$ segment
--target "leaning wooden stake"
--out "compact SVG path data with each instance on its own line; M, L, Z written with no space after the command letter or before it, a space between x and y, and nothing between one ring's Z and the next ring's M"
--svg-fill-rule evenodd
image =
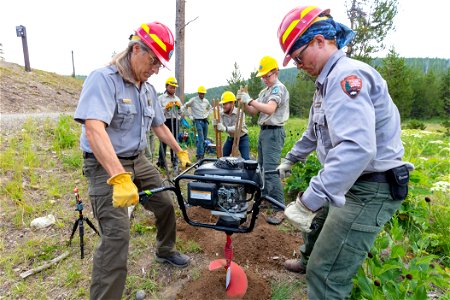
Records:
M215 125L214 128L215 128L216 144L216 150L217 158L223 157L222 156L222 147L221 132L217 129L217 125ZM219 100L214 100L213 98L213 116L217 123L217 124L220 123L220 111L219 106L220 108Z
M240 137L244 120L244 108L243 104L239 101L238 103L237 116L235 126L235 130L233 138L232 152L232 156L234 157L238 157L239 155L239 147ZM241 85L240 90L247 93L248 92L248 88L247 86L243 87Z
M53 259L49 262L44 264L44 265L38 267L24 272L20 274L20 277L23 279L27 278L27 277L46 269L50 268L51 266L56 264L60 261L66 258L69 254L69 252L67 251L65 252L59 256Z
M234 157L239 157L239 145L241 130L242 130L243 108L240 103L238 103L236 119L235 126L235 132L234 130L232 149L231 155Z

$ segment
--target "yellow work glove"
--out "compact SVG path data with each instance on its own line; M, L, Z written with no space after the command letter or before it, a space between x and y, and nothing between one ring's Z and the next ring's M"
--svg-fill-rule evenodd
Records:
M113 186L113 207L126 207L138 204L139 197L138 194L138 190L134 183L132 182L131 177L131 173L127 172L123 173L120 173L108 179L107 182L108 184Z
M174 103L172 102L168 102L165 107L166 110L170 110L173 106Z
M181 163L182 168L185 168L192 163L191 162L189 159L189 156L187 151L185 150L181 150L177 152L177 156L179 159Z
M179 110L181 106L181 103L178 101L176 101L175 104L176 105Z

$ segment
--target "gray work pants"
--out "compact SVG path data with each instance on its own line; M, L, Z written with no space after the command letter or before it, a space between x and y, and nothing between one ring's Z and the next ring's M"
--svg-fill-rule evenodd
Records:
M83 171L89 182L89 194L94 215L99 224L101 235L101 240L94 255L90 294L90 299L121 299L125 284L127 273L127 261L130 236L130 224L127 208L113 208L112 203L112 187L105 183L109 177L105 170L95 158L88 158L84 160ZM172 255L175 251L176 233L175 213L171 198L165 191L154 195L145 207L154 213L156 219L157 235L156 254L163 257ZM162 186L162 180L158 172L141 153L135 160L120 160L126 171L133 173L132 178L139 191Z
M285 138L285 132L283 127L277 127L272 129L265 129L260 131L258 142L258 164L264 168L264 171L271 171L276 169L279 165ZM264 177L264 188L261 195L268 195L284 205L284 193L280 178L278 174L266 174ZM277 207L273 207L273 211L279 211L283 209Z
M386 222L390 220L401 204L400 200L393 200L389 188L389 184L363 181L357 181L346 195L346 204L340 208L330 206L328 215L311 253L308 261L306 275L308 290L308 299L314 300L331 299L348 299L353 286L352 279L362 264L373 244L377 235L382 229Z

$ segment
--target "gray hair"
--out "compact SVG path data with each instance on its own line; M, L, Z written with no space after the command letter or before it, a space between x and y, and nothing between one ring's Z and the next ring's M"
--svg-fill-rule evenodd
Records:
M128 44L127 48L114 56L109 64L110 65L115 65L117 68L119 73L123 78L125 80L132 83L136 82L135 76L131 66L130 59L134 44L138 44L143 51L149 52L150 48L140 39L135 39L137 40L132 39Z

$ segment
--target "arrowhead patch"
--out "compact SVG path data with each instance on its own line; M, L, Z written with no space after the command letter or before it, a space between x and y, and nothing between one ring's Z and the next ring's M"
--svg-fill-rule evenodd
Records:
M341 86L343 90L349 97L354 98L358 95L362 87L362 79L357 77L356 75L352 75L345 77L341 82Z
M274 87L271 93L272 94L278 94L279 92L279 87L277 86L275 87Z

